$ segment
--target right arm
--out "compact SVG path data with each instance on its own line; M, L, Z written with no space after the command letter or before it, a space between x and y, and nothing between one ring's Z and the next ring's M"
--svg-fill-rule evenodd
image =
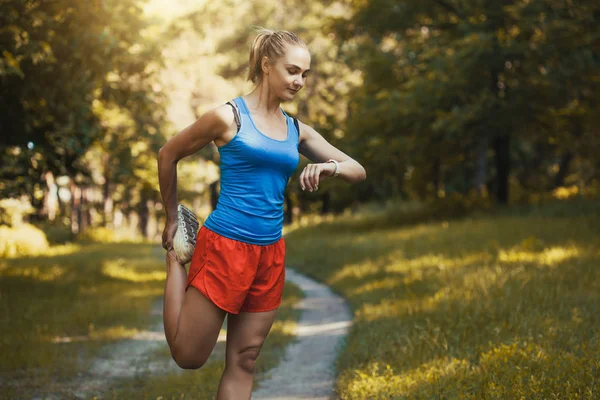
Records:
M163 247L168 250L172 247L172 240L177 227L177 162L183 158L195 153L211 142L224 136L234 121L234 117L230 106L222 105L207 112L196 121L168 140L160 149L158 153L158 174L160 191L167 216L167 221L163 235Z

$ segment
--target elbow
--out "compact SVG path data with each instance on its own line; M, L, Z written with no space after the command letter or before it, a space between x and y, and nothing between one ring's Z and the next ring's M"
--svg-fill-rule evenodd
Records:
M353 175L351 181L350 179L350 183L358 183L364 181L366 178L366 171L363 166L357 163L358 167L356 172Z
M159 165L162 164L169 163L173 163L177 161L165 146L163 146L159 149L158 153L158 157L157 157Z
M357 182L360 182L366 180L366 170L361 166L358 177Z
M366 174L366 170L361 166L362 169L360 177L360 181L362 181L366 180L367 175Z
M357 173L355 182L357 183L360 182L364 181L366 178L366 171L364 167L359 163L357 161Z

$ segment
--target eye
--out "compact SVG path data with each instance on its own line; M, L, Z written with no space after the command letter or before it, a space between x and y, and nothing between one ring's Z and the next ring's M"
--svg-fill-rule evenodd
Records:
M290 75L294 75L298 73L299 71L300 70L292 69L287 69L287 70ZM305 79L308 77L308 73L306 73L301 76Z

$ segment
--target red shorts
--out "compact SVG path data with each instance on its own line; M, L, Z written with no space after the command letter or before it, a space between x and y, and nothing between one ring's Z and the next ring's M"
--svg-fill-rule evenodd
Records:
M256 245L228 238L202 226L198 233L195 250L190 263L186 288L193 286L220 308L235 315L241 312L262 312L276 309L281 304L285 278L285 242L283 237L273 244L265 245Z

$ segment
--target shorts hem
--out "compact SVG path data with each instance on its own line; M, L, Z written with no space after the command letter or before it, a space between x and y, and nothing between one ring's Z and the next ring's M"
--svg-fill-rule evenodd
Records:
M230 308L222 306L212 299L206 290L203 291L198 285L191 282L186 287L186 291L188 287L192 286L200 292L205 297L216 306L222 310L228 313L233 314L238 314L239 312L232 311Z
M243 310L240 310L240 312L249 312L251 313L266 312L275 310L279 308L282 302L281 301L276 305L278 306L270 307L265 309L265 308L260 309L254 308L249 309L247 308Z

